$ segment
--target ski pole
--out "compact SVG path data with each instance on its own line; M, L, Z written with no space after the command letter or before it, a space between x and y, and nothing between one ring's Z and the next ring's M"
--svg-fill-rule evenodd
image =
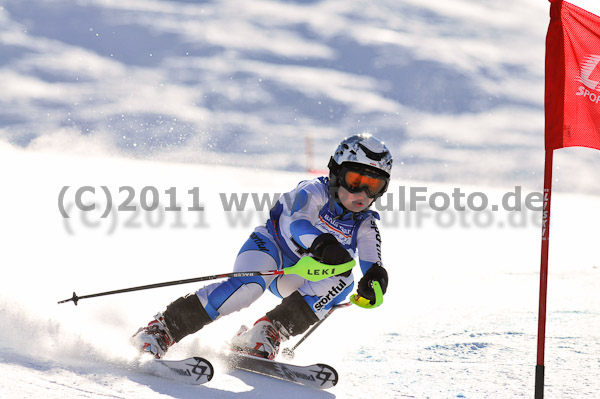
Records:
M376 298L375 304L371 304L369 300L356 294L351 295L350 302L334 305L325 316L314 325L311 328L292 348L285 348L282 352L283 356L289 359L293 359L295 349L311 335L323 322L329 316L337 309L350 306L353 304L363 308L369 309L377 307L381 305L383 301L383 294L379 282L375 281L372 284Z
M74 291L72 297L58 302L60 304L73 301L76 306L79 300L84 299L103 296L130 292L157 288L176 285L212 280L221 278L238 277L260 276L284 274L282 270L270 270L272 271L254 272L236 272L220 274L202 277L166 282L133 287L98 293L87 295L79 296L78 297Z
M266 276L275 275L293 274L298 275L310 281L318 281L350 270L356 263L354 260L340 265L329 265L323 264L310 257L303 257L294 265L280 270L260 271L238 272L225 273L208 276L146 285L115 290L87 295L79 296L74 292L72 297L58 302L60 304L72 301L76 306L79 300L83 299L103 296L170 286L232 277Z
M307 331L301 339L291 348L283 348L282 354L285 358L292 359L294 358L294 352L297 347L301 344L327 319L335 310L352 305L352 302L346 302L341 304L335 305L331 308L327 314Z

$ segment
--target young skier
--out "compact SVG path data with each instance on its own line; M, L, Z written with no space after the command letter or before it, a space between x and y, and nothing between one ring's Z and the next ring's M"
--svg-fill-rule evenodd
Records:
M344 139L339 145L329 162L329 176L301 182L293 191L283 196L270 211L270 217L266 224L256 228L242 247L233 266L235 272L280 269L294 265L301 257L310 256L325 264L336 265L351 261L357 252L363 275L358 284L357 294L374 303L375 295L371 282L378 281L384 294L388 284L388 276L381 260L381 240L376 221L380 216L367 208L388 189L393 157L384 143L369 134L360 134ZM353 289L354 283L352 270L342 274L313 282L296 275L238 277L208 285L171 303L146 326L139 329L133 338L141 351L150 353L157 358L162 358L170 346L219 318L249 306L268 289L282 299L281 303L261 318L249 329L243 325L230 344L233 350L273 360L279 351L280 342L302 333L327 314L331 307L344 301Z

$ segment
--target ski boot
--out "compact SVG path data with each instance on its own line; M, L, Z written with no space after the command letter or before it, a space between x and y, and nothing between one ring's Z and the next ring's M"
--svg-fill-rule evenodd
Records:
M174 341L166 325L162 314L158 313L152 321L146 327L142 327L133 335L134 344L139 347L140 352L144 353L148 353L152 355L157 359L162 358L165 354L170 346L174 345Z
M266 315L260 319L256 321L253 327L249 329L243 324L231 342L231 350L235 352L241 353L272 360L277 356L282 338L280 332Z

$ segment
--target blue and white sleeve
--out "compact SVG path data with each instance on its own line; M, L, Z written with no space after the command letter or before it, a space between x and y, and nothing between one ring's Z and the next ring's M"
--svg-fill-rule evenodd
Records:
M312 243L316 237L323 233L314 226L318 219L320 210L326 202L326 198L323 193L318 184L307 184L296 192L293 204L289 212L289 227L291 236L296 243L307 250L311 247Z
M381 254L381 236L375 218L371 218L362 223L359 229L358 234L357 246L360 266L363 273L364 274L373 264L378 263L383 266Z

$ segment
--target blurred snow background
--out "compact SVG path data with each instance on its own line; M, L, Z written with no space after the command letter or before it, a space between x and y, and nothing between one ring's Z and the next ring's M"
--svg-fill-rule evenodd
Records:
M538 0L472 1L299 1L37 0L3 0L0 4L0 138L22 148L85 152L94 151L145 159L260 167L294 171L323 168L340 137L367 130L386 140L396 156L395 175L408 179L483 184L523 185L538 189L542 181L544 43L550 4ZM569 176L556 189L597 192L596 186L586 183L600 161L596 152L566 150L560 154L560 166Z

